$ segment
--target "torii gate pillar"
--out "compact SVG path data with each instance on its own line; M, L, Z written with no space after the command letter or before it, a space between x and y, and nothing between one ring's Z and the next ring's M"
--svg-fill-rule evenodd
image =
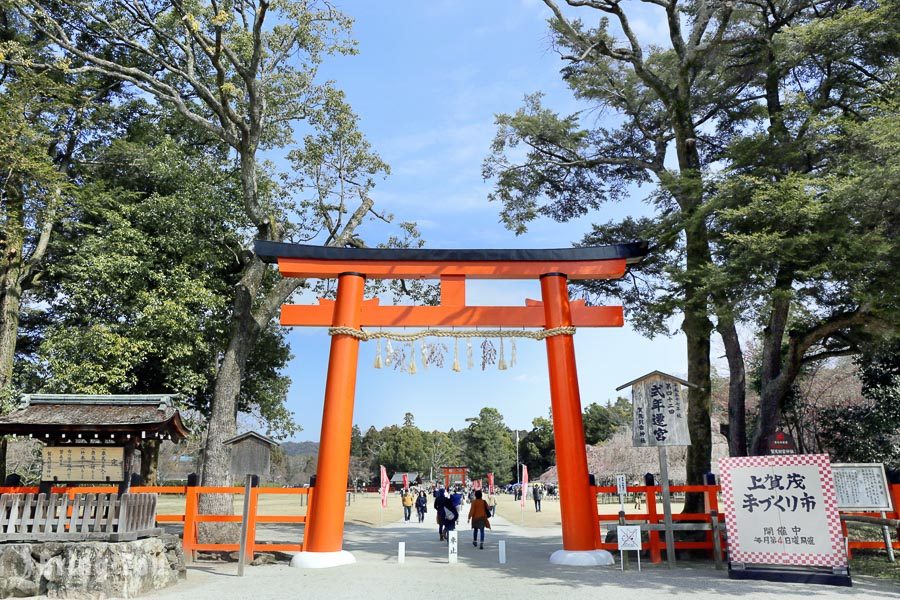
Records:
M307 514L315 517L308 520L305 533L307 550L298 554L292 560L292 566L312 568L337 566L356 562L354 556L342 548L345 507L343 501L334 502L335 498L344 498L347 488L352 431L352 422L360 339L344 334L332 336L326 383L316 478L316 485ZM339 275L332 327L360 328L365 277L358 273L346 272Z
M573 340L572 335L560 335L546 338L554 437L560 492L560 503L563 543L563 549L552 553L550 561L556 564L598 565L609 564L609 553L596 548L600 535L596 501L591 491L585 448L585 440ZM566 274L549 272L540 277L542 296L547 329L572 326Z

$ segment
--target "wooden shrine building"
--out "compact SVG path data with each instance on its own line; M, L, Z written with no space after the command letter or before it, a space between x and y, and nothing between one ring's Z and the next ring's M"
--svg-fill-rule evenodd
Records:
M268 481L271 476L271 454L273 449L279 445L276 441L255 431L249 431L225 440L222 444L229 447L230 455L230 474L233 485L243 485L247 474L257 475L264 481Z
M134 469L134 450L141 451L141 471L146 483L154 483L159 446L163 440L182 441L189 433L169 395L92 395L70 394L33 394L25 396L26 405L0 418L0 434L33 438L44 443L41 482L44 489L52 485L87 483L118 483L123 491L129 487Z

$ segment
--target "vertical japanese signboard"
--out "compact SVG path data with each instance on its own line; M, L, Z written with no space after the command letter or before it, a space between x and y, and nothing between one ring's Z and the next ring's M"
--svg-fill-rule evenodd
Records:
M659 375L652 375L633 384L632 389L633 411L633 446L638 447L671 446L686 446L691 444L687 420L687 413L684 394L681 385L677 382Z
M832 464L838 504L839 509L858 511L892 511L891 502L883 464L879 463L862 464L858 463Z
M847 567L847 558L843 541L833 476L828 455L789 455L722 458L720 467L725 516L731 562L736 563L822 567Z

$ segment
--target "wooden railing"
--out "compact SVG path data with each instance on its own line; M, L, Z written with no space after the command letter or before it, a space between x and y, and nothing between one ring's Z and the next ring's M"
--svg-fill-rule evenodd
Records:
M149 495L106 493L54 493L48 494L28 492L29 493L0 493L0 541L96 540L123 541L157 534L161 531L155 528L157 495Z
M625 506L626 510L625 519L627 523L647 523L653 525L663 524L663 512L657 508L656 495L661 493L661 486L628 486L626 490L628 494ZM718 501L719 486L670 486L670 492L677 493L697 492L705 494L707 512L699 513L673 513L673 522L692 522L711 523L711 511L719 512ZM647 547L652 562L657 563L661 562L665 544L664 534L657 530L649 530ZM675 541L675 549L697 549L706 550L714 557L714 547L713 534L711 530L703 533L705 539L693 541ZM605 542L604 525L607 530L618 523L618 514L598 514L601 528L601 549L617 551L617 544ZM632 502L635 494L643 494L641 505L647 508L641 512L628 512L629 506ZM616 486L595 486L592 491L596 494L616 494Z
M247 560L252 560L255 552L272 551L298 552L305 550L306 537L305 530L308 515L258 515L259 495L307 495L307 506L311 499L313 488L252 488L250 493L246 543ZM199 513L199 499L201 494L220 494L243 495L245 490L240 487L188 487L187 489L183 539L183 547L186 554L198 551L239 551L239 543L202 543L198 541L199 523L207 522L230 523L242 523L242 515L208 515ZM261 544L256 542L256 527L258 523L283 523L304 524L304 534L302 543L269 543Z
M249 500L250 504L247 528L247 558L252 561L254 552L275 551L296 552L305 550L307 515L280 515L258 514L259 500L260 495L286 495L307 496L307 507L313 495L313 488L252 488ZM132 495L151 494L181 495L185 497L185 512L181 514L156 514L156 523L184 523L183 546L186 555L191 556L198 551L238 551L239 543L202 543L198 542L199 522L242 523L242 515L205 515L199 513L199 498L201 494L215 494L244 495L244 488L240 487L138 486L129 489ZM259 543L255 540L257 524L304 524L303 541L298 543ZM50 491L70 500L88 494L114 494L118 489L114 486L95 486L91 487L54 487ZM0 487L0 493L37 494L38 487ZM72 505L67 506L67 516L71 516Z
M848 557L852 556L852 551L858 549L885 549L885 542L880 540L879 541L865 540L854 540L850 539L850 533L846 522L842 520L843 535L848 541ZM893 511L885 511L885 517L895 519L900 519L900 484L890 484L889 488L892 499ZM900 550L900 527L897 530L892 532L895 539L891 541L892 548L896 550ZM872 516L881 517L881 512L842 512L842 515Z

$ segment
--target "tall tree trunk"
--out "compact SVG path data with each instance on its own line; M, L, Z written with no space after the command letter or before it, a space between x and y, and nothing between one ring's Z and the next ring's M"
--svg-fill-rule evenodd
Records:
M22 295L22 274L23 266L22 261L23 241L20 228L16 225L5 228L6 244L4 252L0 284L0 329L0 393L8 393L12 380Z
M13 371L21 305L24 238L22 234L22 205L12 201L8 209L7 221L4 225L5 242L0 270L0 332L0 414L4 413L12 399L12 387ZM0 484L6 479L7 440L0 435ZM12 199L16 194L9 194Z
M720 309L717 316L717 330L722 338L725 349L729 370L728 405L728 439L730 456L747 456L746 419L746 382L745 363L733 316L727 309Z
M253 301L258 291L265 268L261 260L254 257L240 283L236 286L233 306L228 344L217 373L203 456L201 486L227 486L231 484L229 452L222 442L236 434L237 403L248 357L257 341L260 330L252 313ZM231 514L233 510L232 496L223 494L205 494L200 497L200 512L204 514ZM230 527L222 527L217 524L203 524L199 534L204 541L213 543L233 541L236 530Z
M782 271L778 273L768 323L763 333L763 343L760 375L761 385L758 423L751 447L751 454L760 455L765 452L765 439L775 432L780 421L781 403L786 391L785 378L781 377L784 334L787 327L791 303L790 288L791 276Z
M687 485L705 484L705 474L711 471L710 372L710 356L712 324L708 316L708 296L702 283L703 274L712 262L706 220L698 214L703 202L703 179L691 109L689 73L682 67L678 89L670 107L680 174L670 189L679 204L685 236L684 318L682 328L686 336L688 380L694 386L688 389L688 424L691 434L691 445L687 449L686 466ZM686 494L684 512L703 512L703 493Z

